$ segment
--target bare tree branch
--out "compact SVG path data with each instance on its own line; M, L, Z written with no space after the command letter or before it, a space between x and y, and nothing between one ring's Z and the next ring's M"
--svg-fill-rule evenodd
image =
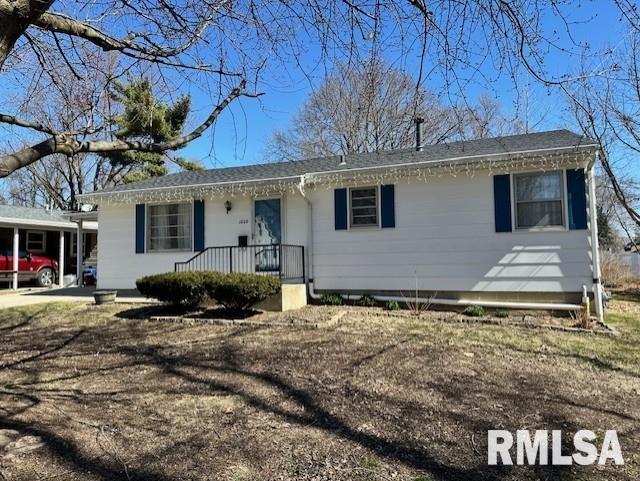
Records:
M6 123L22 127L31 129L52 135L57 133L48 127L37 122L30 121L18 118L14 116L9 115L0 113L0 123Z
M53 4L53 0L0 0L0 68L2 68L7 57L14 47L17 41L25 32L29 26Z
M53 154L62 154L70 156L80 153L99 153L133 151L159 153L180 148L202 135L215 121L219 115L232 101L240 96L246 87L246 81L242 80L238 87L234 88L223 101L218 104L204 122L188 134L167 142L159 143L148 143L141 141L109 140L78 141L75 137L64 134L57 134L39 143L0 158L0 177L5 177L16 170L29 165L38 160Z

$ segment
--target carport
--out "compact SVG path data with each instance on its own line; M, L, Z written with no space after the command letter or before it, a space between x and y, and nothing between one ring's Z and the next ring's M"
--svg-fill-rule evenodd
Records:
M10 281L11 288L18 289L19 283L32 274L27 267L20 268L19 263L26 253L36 254L57 260L58 264L58 284L64 287L66 272L76 271L76 284L82 285L82 264L97 243L97 222L91 222L72 220L61 211L15 206L0 205L0 247L2 251L2 264L0 270L2 281Z

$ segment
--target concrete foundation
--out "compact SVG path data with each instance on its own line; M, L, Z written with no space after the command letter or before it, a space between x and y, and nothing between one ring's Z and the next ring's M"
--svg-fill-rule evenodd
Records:
M283 284L281 292L262 302L255 306L256 308L269 311L281 312L298 309L307 305L307 294L306 285L302 283L298 284Z

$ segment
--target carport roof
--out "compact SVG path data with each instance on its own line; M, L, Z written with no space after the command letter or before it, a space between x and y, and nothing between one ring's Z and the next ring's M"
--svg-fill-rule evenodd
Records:
M5 225L44 227L49 227L75 229L77 225L63 217L63 212L59 210L51 210L19 206L4 205L0 205L0 224Z

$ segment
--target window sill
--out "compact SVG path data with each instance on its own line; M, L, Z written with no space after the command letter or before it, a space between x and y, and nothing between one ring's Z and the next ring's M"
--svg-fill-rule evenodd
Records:
M517 228L511 232L515 233L530 233L553 232L567 232L570 230L565 226L547 226L543 227L521 228Z
M184 249L172 249L152 250L147 250L144 252L145 254L168 253L192 252L194 252L192 249L188 248Z
M360 225L356 226L349 226L348 231L354 230L379 230L381 226L377 225Z

